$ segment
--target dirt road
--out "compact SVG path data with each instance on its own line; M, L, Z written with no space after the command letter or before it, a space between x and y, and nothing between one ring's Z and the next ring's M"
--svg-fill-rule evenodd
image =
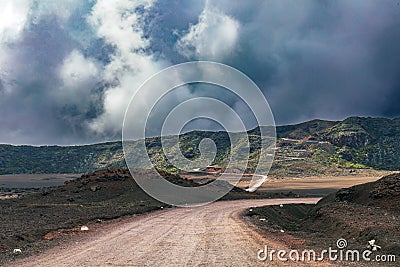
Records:
M267 245L276 249L286 248L284 244L266 239L247 226L240 218L239 214L243 209L254 206L283 204L288 203L315 203L318 199L284 199L248 200L217 202L205 206L194 208L176 208L149 214L130 219L113 227L100 229L68 244L51 249L38 256L31 257L15 264L19 266L266 266L267 262L261 262L257 260L257 251ZM280 262L268 263L268 265L278 265Z

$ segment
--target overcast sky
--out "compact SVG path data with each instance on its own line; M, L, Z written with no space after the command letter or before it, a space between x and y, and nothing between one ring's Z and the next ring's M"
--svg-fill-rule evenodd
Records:
M400 5L398 0L310 1L226 0L212 1L187 0L175 1L128 0L114 1L103 0L93 1L70 0L66 1L0 0L0 143L23 144L78 144L120 139L121 127L126 106L133 93L145 79L167 66L192 60L210 60L224 63L239 69L256 82L268 100L277 124L295 123L315 118L338 120L352 115L393 117L400 116ZM232 96L215 87L184 87L162 103L169 107L191 97L202 96L207 92L223 100L251 122L250 111Z

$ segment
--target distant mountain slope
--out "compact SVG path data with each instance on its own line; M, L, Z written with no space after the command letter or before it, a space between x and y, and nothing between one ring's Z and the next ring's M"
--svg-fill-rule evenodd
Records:
M124 162L121 143L119 142L105 143L92 145L63 147L61 146L43 146L39 147L31 146L22 146L0 145L0 174L13 173L84 173L103 168L124 166Z
M329 141L335 146L341 148L340 154L347 160L357 162L369 166L381 169L392 169L396 170L400 169L400 121L381 118L367 118L351 117L337 124L333 127L327 129L321 134L320 139Z
M310 138L321 132L338 124L338 122L332 121L327 121L317 119L293 125L279 126L277 128L277 138L288 138L299 139Z
M323 173L332 169L355 168L370 168L394 170L400 169L400 120L394 120L382 118L373 118L351 117L342 121L332 121L314 120L294 125L278 126L276 130L278 140L275 160L272 169L272 174L281 175L310 175ZM43 146L39 147L25 146L0 145L0 174L21 173L85 173L104 168L125 167L124 159L121 142L109 142L99 144L80 146ZM180 140L180 149L187 158L195 158L199 155L198 144L205 137L213 139L217 146L218 152L214 163L224 166L230 154L230 143L228 134L224 132L214 132L195 131L181 135ZM161 141L159 137L146 138L146 143L150 157L155 165L162 169L173 172L177 171L166 159L162 152ZM259 155L259 128L248 132L250 143L250 154L248 171L252 171Z

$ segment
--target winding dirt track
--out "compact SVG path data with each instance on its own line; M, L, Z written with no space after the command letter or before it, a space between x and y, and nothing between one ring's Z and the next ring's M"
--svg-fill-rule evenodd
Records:
M115 226L98 230L79 240L49 250L38 256L30 257L16 264L20 266L161 266L266 266L267 262L258 262L257 257L257 251L267 245L277 249L286 248L285 245L266 239L250 228L239 218L239 214L243 209L254 206L283 204L288 203L315 203L318 199L278 199L256 200L222 201L195 208L176 208L135 217ZM273 262L272 265L279 265L279 262ZM269 267L272 262L268 262Z

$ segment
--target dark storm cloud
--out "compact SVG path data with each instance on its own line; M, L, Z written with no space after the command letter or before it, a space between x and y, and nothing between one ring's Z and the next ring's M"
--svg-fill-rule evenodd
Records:
M194 24L197 23L199 15L204 8L205 1L197 0L174 0L172 1L160 1L151 8L150 14L147 19L148 23L144 25L145 34L150 40L152 44L150 49L159 56L164 57L170 60L174 63L178 63L185 60L174 47L174 45L179 39L180 33L186 30L190 24Z
M272 1L268 0L240 1L223 0L215 1L156 1L150 5L145 1L122 1L111 4L100 0L85 4L81 1L71 1L62 8L47 7L37 13L37 2L25 1L32 11L28 12L22 7L14 8L22 14L17 20L3 15L4 23L0 25L0 143L67 144L91 142L119 138L121 123L127 101L143 80L166 66L194 59L212 60L228 64L242 71L255 81L267 97L278 124L294 123L314 118L339 119L353 115L398 117L400 96L400 6L397 1ZM211 94L232 106L251 122L249 109L222 90L213 90ZM194 96L204 96L207 90L192 86L178 97L173 96L167 106ZM21 29L23 18L27 21Z
M36 24L32 24L23 34L23 37L18 44L9 50L13 60L11 66L6 66L12 74L12 79L9 91L2 94L0 100L0 112L2 116L0 120L2 126L0 130L1 142L42 144L55 143L65 144L92 141L90 137L86 135L86 131L84 123L87 119L98 116L101 112L102 103L101 98L103 94L96 92L92 95L86 95L84 101L77 103L68 101L59 92L63 90L58 71L65 57L74 49L80 46L70 35L55 17L50 16ZM90 106L90 108L82 107L80 106Z
M391 103L397 101L398 65L390 62L398 62L399 9L395 3L388 1L382 2L378 5L374 2L332 2L324 1L314 2L260 1L248 3L227 1L212 2L221 12L239 21L241 25L239 38L233 52L218 60L240 69L256 81L270 101L278 123L290 123L313 118L340 119L350 115L395 116L397 104ZM163 38L154 38L154 47L168 47ZM214 59L202 53L194 55L188 59ZM184 61L188 58L176 56L175 62ZM169 23L163 27L168 29Z
M215 1L216 8L240 22L240 32L234 52L221 60L247 73L262 89L270 102L278 124L289 123L314 118L340 119L350 115L395 116L399 115L398 110L394 104L398 99L399 84L400 26L400 8L396 1L301 1L265 1L247 2Z
M45 142L46 137L59 135L58 134L60 124L56 117L55 105L51 96L52 90L52 86L56 86L57 80L53 77L55 76L54 69L63 58L69 42L66 42L66 36L64 31L60 30L56 23L39 23L26 32L18 47L13 47L10 51L13 58L12 66L10 66L13 77L13 82L9 92L3 94L0 101L1 103L0 109L3 116L1 117L2 127L1 129L3 140L10 142L7 138L15 138L14 142L24 142L27 137L26 142Z

